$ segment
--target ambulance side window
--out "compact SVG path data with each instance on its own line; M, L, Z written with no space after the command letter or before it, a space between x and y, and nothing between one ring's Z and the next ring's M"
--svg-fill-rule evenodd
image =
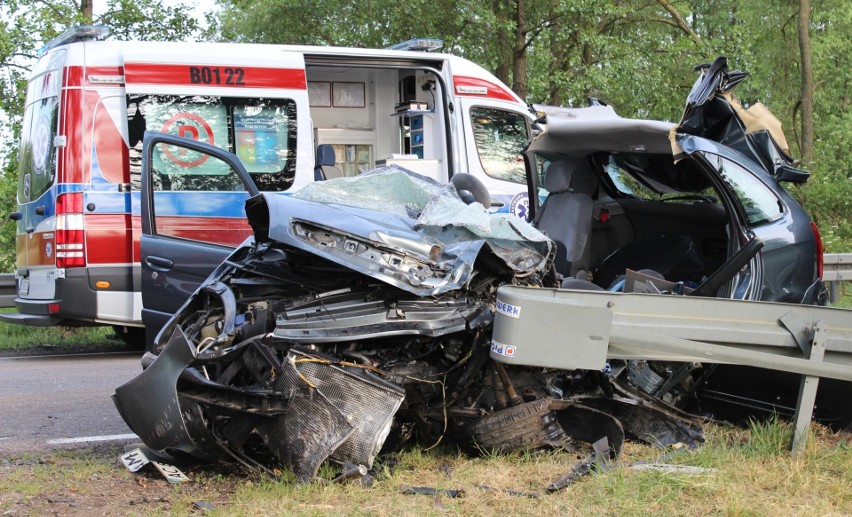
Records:
M244 191L245 188L238 176L234 174L228 165L218 160L211 159L208 155L180 147L158 144L152 154L153 176L153 190L158 191L222 192Z
M483 169L488 175L497 179L519 183L526 183L525 168L521 153L524 146L529 138L527 119L519 113L494 108L474 107L470 111L474 139Z
M251 233L242 207L248 194L240 175L225 161L218 157L188 149L182 146L156 142L151 149L150 171L152 183L149 193L153 201L153 233L157 235L225 246L235 247Z
M131 176L138 175L138 167L134 167L134 155L141 153L140 135L147 129L194 139L232 152L239 157L262 191L286 191L293 183L295 172L296 140L296 120L295 103L287 99L251 99L204 96L150 96L128 97L128 126L131 144ZM227 191L242 190L228 179L219 162L208 160L206 156L184 149L171 150L167 147L153 156L154 166L159 173L153 179L157 190Z

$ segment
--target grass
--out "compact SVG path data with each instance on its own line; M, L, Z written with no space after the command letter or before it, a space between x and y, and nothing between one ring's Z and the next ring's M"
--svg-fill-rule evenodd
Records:
M840 282L839 291L839 296L836 302L831 304L832 307L845 308L852 308L852 287L849 282Z
M212 468L191 467L185 470L193 481L179 486L166 484L150 466L133 475L117 465L117 450L96 458L85 452L63 453L53 460L14 468L22 472L12 475L8 467L0 466L0 494L19 494L14 497L0 495L0 513L24 508L33 514L61 512L62 508L43 503L46 494L70 494L78 506L75 510L85 515L87 500L107 504L98 514L180 515L191 514L193 501L206 500L217 506L209 515L412 515L728 515L733 516L852 515L852 446L848 439L815 425L804 452L794 460L786 448L793 430L788 423L772 419L766 422L754 422L748 429L707 425L707 443L699 450L676 452L667 461L671 463L704 467L706 471L696 474L630 470L628 463L653 460L662 454L657 448L633 443L627 444L618 467L582 479L561 492L546 494L546 484L568 471L577 459L575 454L553 451L537 451L472 458L448 449L432 451L408 450L377 463L378 478L372 488L318 482L299 486L288 481L255 476L239 471L217 471ZM464 490L464 497L400 494L403 489L416 486ZM339 469L325 464L320 473L325 479L335 476ZM539 493L536 499L507 492ZM128 501L148 502L128 508ZM105 499L119 505L113 509Z
M76 328L54 327L33 327L4 323L0 323L0 351L7 350L24 350L34 348L54 348L58 349L78 347L84 345L91 345L94 349L99 345L106 345L116 340L115 333L111 327L86 327ZM14 309L0 309L0 312L14 312Z

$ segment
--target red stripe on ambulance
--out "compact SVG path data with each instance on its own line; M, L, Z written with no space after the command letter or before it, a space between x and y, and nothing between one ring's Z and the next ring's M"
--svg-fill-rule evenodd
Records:
M111 214L85 214L87 260L88 264L119 264L128 263L133 261L131 244L132 238L131 214L117 213Z
M170 216L159 215L156 221L156 231L158 235L162 235L205 242L227 246L236 247L252 234L252 230L246 218L214 217Z
M123 79L124 72L123 67L119 66L87 67L70 65L65 67L66 72L65 83L65 87L102 86L119 86L123 84Z
M125 67L125 82L140 85L179 85L205 87L222 87L279 88L307 90L305 71L301 69L234 66L172 64L127 63Z
M456 95L465 96L490 98L492 99L505 100L511 102L518 102L521 100L510 91L496 84L484 79L474 77L454 75L453 80L454 88Z

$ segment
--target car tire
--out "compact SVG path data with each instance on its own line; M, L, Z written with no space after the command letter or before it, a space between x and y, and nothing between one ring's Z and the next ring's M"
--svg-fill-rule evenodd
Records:
M493 450L503 453L549 445L557 445L564 439L564 434L555 413L549 409L551 399L546 397L516 406L507 408L485 416L471 428L472 434L476 444L482 449L489 451Z

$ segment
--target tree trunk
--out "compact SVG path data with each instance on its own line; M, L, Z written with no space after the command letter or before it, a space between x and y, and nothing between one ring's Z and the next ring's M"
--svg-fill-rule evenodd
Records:
M515 27L515 32L513 58L513 91L524 100L527 94L526 60L527 56L526 35L526 13L525 0L516 0Z
M799 9L798 25L799 35L799 43L801 59L801 84L800 89L801 123L801 159L808 164L813 158L814 134L814 108L813 104L814 86L812 55L809 33L810 11L809 0L799 0Z
M83 19L83 23L88 25L92 24L93 20L93 0L80 0L80 10Z
M568 47L559 37L560 33L563 29L561 20L557 20L553 24L548 36L549 40L549 46L552 58L552 65L554 70L561 70L567 61L566 51ZM547 104L555 106L561 106L563 102L563 88L559 81L553 81L553 75L548 74L548 89L549 93L546 99Z
M510 72L512 60L511 39L507 28L509 25L509 19L507 2L503 0L494 0L492 4L496 22L496 45L497 61L495 71L495 76L506 84L510 84Z

